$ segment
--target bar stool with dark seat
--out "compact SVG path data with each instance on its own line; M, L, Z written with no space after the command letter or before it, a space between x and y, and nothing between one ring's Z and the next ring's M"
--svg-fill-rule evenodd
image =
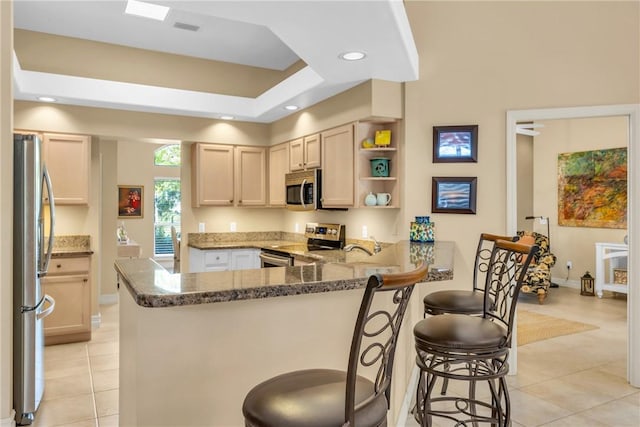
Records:
M471 316L463 314L452 314L429 317L415 324L414 333L417 356L416 360L420 371L416 400L415 417L421 426L431 426L433 416L443 417L462 425L480 422L501 426L510 425L510 401L505 377L509 369L507 360L511 343L516 304L526 271L539 247L498 240L495 244L489 260L484 289L484 302L482 316ZM432 397L432 392L438 378L468 382L468 397L449 396ZM476 384L486 380L491 396L490 403L476 399Z
M269 426L278 427L385 426L389 402L393 363L398 334L414 285L427 277L427 264L423 264L412 272L374 275L369 278L360 307L352 340L347 371L324 369L301 370L280 375L258 384L246 395L242 409L246 426ZM375 382L363 376L360 371L374 369Z
M476 253L472 286L472 290L445 290L433 292L425 296L423 300L425 315L457 314L480 315L483 313L484 300L484 283L492 250L497 240L516 241L519 236L504 236L486 233L481 233L477 248ZM448 387L448 382L446 378L442 385L441 394L445 395Z
M494 244L496 240L516 241L519 236L502 236L483 232L480 236L476 252L472 286L472 290L446 290L433 292L425 296L423 300L425 315L437 315L449 313L466 314L475 314L479 315L483 313L484 297L484 279L488 270L489 261Z

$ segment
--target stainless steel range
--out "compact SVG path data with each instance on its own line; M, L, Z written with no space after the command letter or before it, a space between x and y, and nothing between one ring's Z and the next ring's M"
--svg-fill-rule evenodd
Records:
M340 224L316 223L307 223L305 227L305 237L307 237L307 247L309 251L320 250L325 250L342 249L345 244L345 226Z
M342 249L345 245L345 226L340 224L318 223L307 223L305 227L306 248L301 249L305 252ZM282 245L271 248L263 248L260 253L261 267L264 268L270 267L289 266L293 266L293 257L289 251L292 250L300 250L301 244L296 245Z

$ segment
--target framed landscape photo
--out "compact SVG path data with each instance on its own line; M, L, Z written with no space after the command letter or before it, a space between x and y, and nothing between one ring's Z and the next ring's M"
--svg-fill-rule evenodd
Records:
M476 214L476 197L477 177L432 177L432 213L445 213Z
M144 189L142 185L133 186L131 185L118 185L118 218L142 218L144 210L143 199L144 201Z
M475 162L477 162L478 140L478 125L462 125L458 126L433 126L433 163Z

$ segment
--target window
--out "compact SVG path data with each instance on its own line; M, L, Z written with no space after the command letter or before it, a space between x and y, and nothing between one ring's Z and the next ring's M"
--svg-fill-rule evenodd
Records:
M157 166L181 166L180 144L169 144L171 145L166 145L156 150L154 154L154 164Z
M163 168L157 172L165 177L157 177L154 183L154 255L168 255L173 254L173 249L171 231L171 226L175 227L177 233L180 235L181 213L181 192L180 179L176 177L166 177L168 175L179 176L181 160L180 153L181 148L180 144L169 144L158 148L154 153L154 164L157 166L166 166L174 168L176 172L169 172L169 169Z
M155 217L154 216L155 255L173 254L172 238L171 233L171 226L175 227L179 235L180 233L181 197L180 180L173 178L159 178L155 180L154 191L154 195Z

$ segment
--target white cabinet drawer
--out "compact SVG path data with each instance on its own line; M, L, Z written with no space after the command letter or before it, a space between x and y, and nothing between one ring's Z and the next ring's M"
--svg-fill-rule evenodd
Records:
M205 251L205 265L210 266L224 264L229 264L229 251Z
M67 274L81 272L88 272L90 268L90 257L71 257L69 258L52 258L49 264L47 275Z

